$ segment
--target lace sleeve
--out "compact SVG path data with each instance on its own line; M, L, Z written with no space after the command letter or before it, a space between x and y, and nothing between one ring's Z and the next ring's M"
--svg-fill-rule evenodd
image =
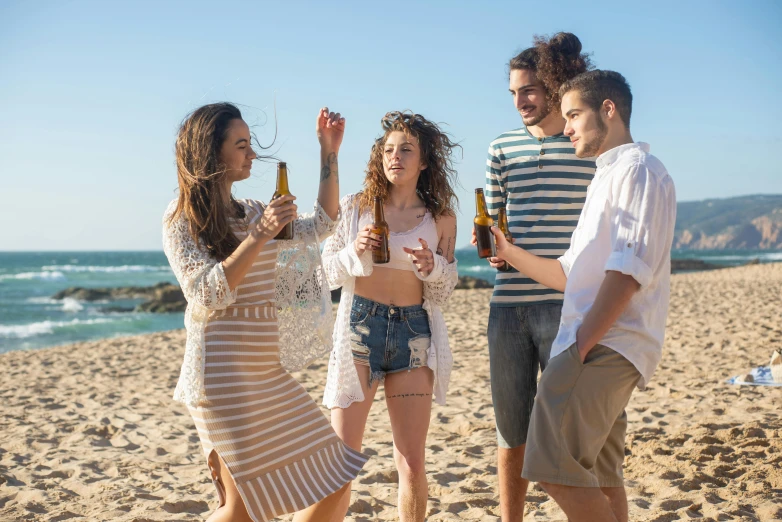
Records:
M354 212L356 212L354 195L348 195L340 201L340 212L341 218L333 234L325 243L322 257L324 269L330 289L335 289L343 286L348 279L355 277L362 277L371 275L373 268L371 252L367 251L362 256L358 256L350 239L350 228L352 224Z
M450 297L458 281L457 261L454 259L453 263L448 263L444 257L434 253L435 266L431 273L426 277L419 277L424 281L423 290L423 295L425 299L429 300L439 306L443 306Z
M294 223L294 232L295 236L305 242L319 242L327 238L333 234L340 220L342 208L340 206L340 213L335 220L332 220L317 200L314 205L314 212L300 215Z
M169 205L163 219L163 238L164 252L188 302L193 303L207 310L221 310L232 304L236 299L236 293L230 290L223 268L222 264L210 256L206 250L198 246L192 237L185 217L181 215L169 224L169 219L176 205L175 201Z

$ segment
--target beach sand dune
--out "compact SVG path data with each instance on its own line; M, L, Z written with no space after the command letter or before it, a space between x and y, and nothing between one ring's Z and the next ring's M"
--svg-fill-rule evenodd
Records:
M144 521L203 520L217 504L192 421L184 407L170 400L182 359L184 332L175 331L128 338L120 338L27 352L12 352L0 356L0 398L4 401L0 416L0 520L93 520ZM646 391L636 391L630 404L626 472L631 520L664 522L678 520L782 520L782 388L726 385L725 379L767 363L773 348L782 348L782 263L674 275L665 350L660 368ZM455 362L448 406L434 406L428 443L429 503L428 520L498 520L495 440L486 343L489 290L457 290L446 310ZM397 491L390 432L381 388L368 424L365 450L372 457L355 483L348 521L394 520ZM559 521L566 518L544 492L534 487L529 494L526 520ZM324 359L296 375L319 403L328 366Z

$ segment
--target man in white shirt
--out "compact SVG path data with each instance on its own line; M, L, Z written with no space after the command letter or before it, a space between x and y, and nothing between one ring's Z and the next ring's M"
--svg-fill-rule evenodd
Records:
M597 156L597 169L567 253L558 259L545 259L508 243L496 228L497 257L544 285L564 291L562 318L557 336L552 346L549 367L543 373L532 413L522 477L540 483L573 522L600 521L627 522L628 511L622 473L626 424L625 408L635 387L647 384L660 360L669 299L670 255L676 212L675 187L663 164L649 153L648 144L634 143L629 130L632 101L630 88L623 76L615 72L594 70L580 75L561 86L562 112L566 120L565 134L569 136L579 157Z

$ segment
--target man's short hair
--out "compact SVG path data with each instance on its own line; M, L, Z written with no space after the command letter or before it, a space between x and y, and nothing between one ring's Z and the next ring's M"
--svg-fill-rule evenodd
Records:
M632 110L632 95L630 87L625 78L619 72L604 70L592 70L579 75L563 83L560 89L560 97L571 91L578 92L582 101L593 110L598 111L606 99L610 100L614 103L625 126L629 129Z

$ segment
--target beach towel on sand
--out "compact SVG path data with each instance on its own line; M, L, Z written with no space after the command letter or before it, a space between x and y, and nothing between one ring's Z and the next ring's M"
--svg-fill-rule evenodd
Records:
M769 386L782 387L782 383L774 381L771 372L771 368L767 366L763 366L752 369L749 373L753 376L754 382L744 382L744 375L732 377L726 381L730 384L765 386Z

